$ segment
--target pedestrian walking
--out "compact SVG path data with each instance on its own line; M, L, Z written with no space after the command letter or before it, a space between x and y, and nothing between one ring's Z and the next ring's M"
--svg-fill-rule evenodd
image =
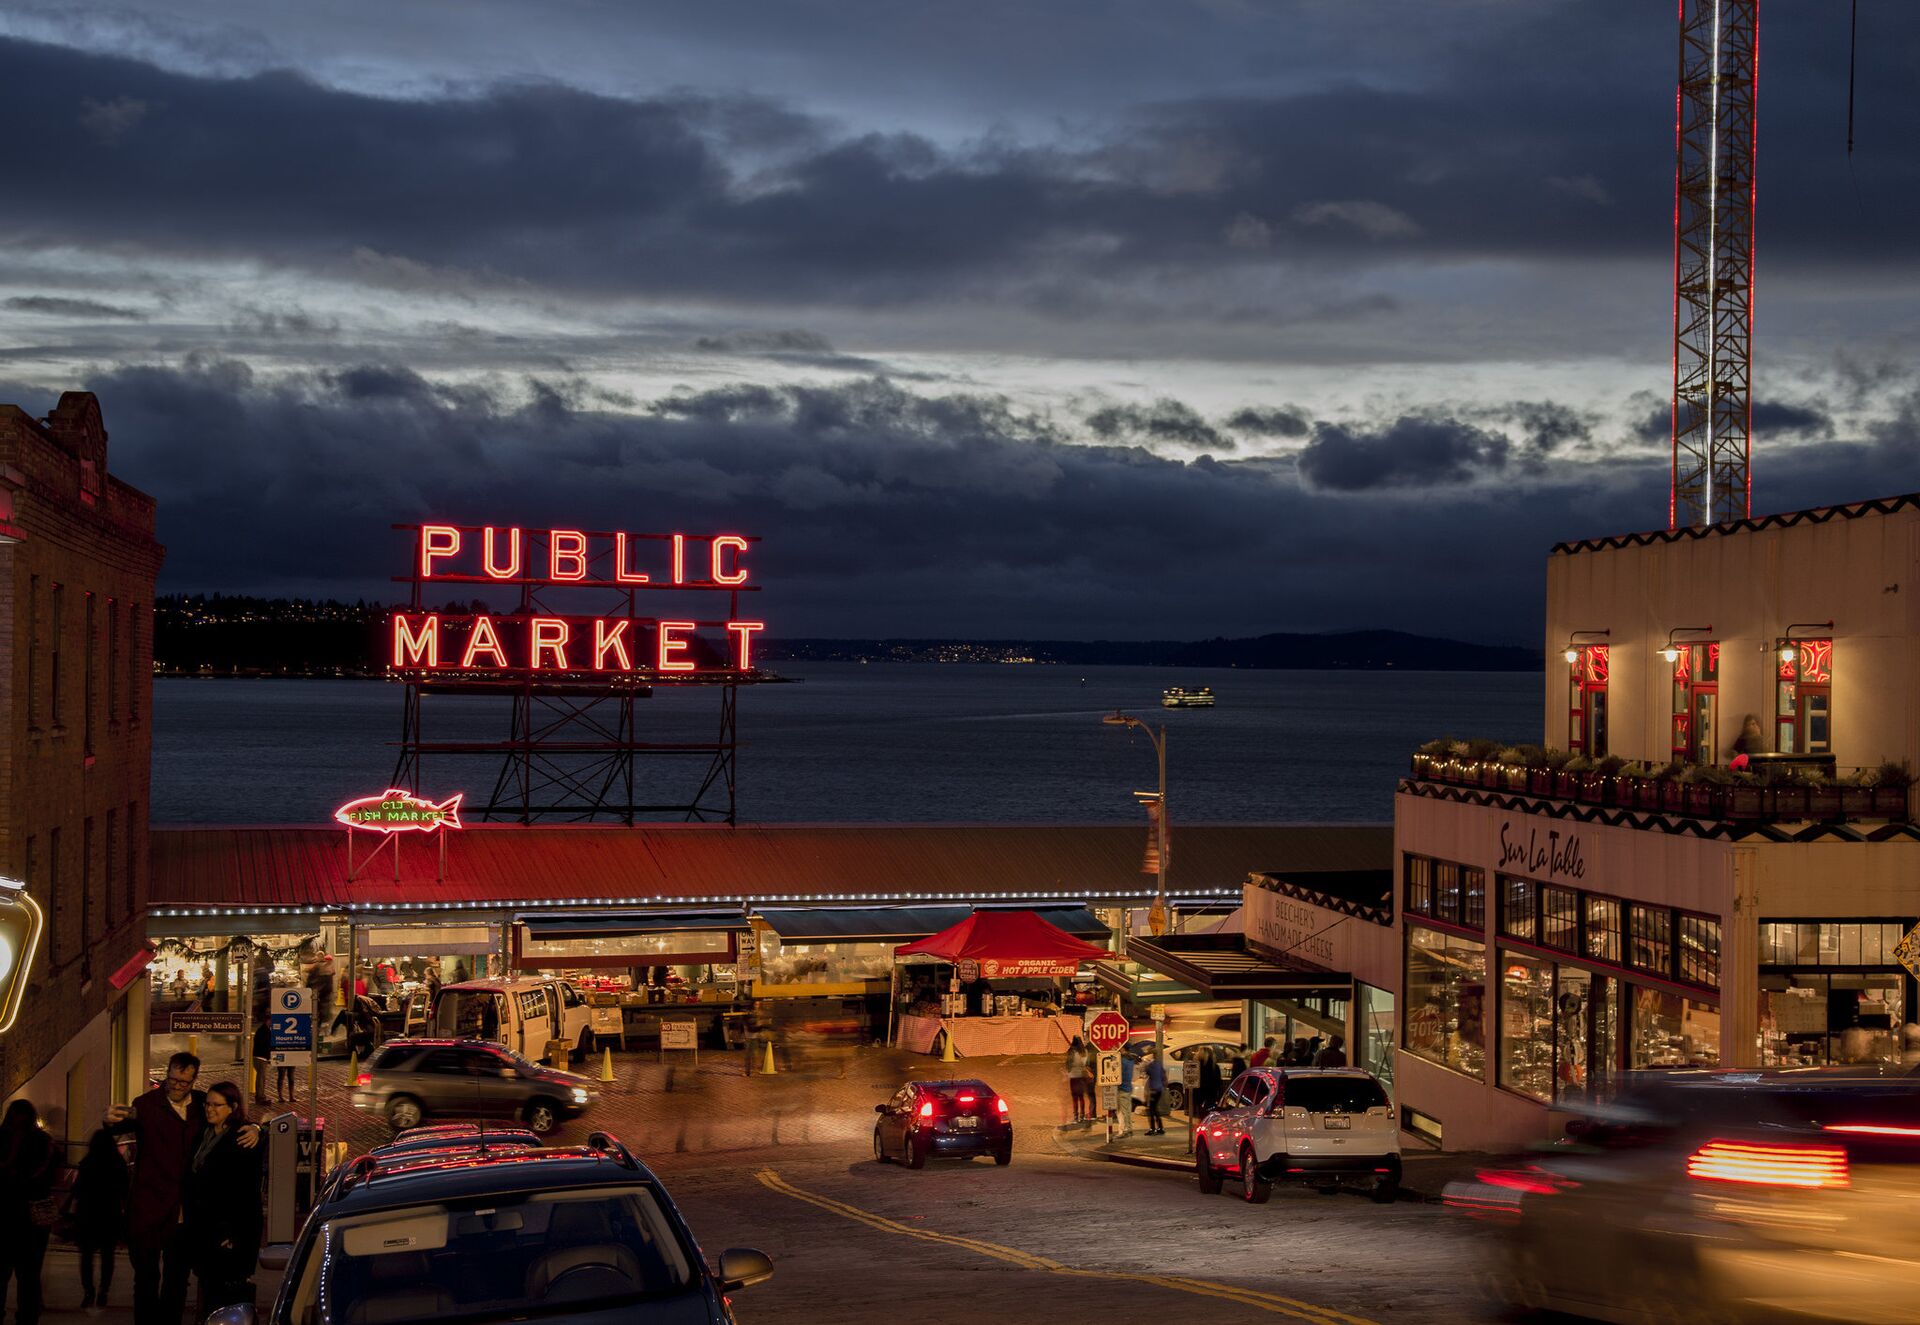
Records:
M181 1325L192 1266L192 1252L183 1221L185 1187L191 1161L205 1129L204 1094L193 1087L201 1067L197 1056L182 1052L170 1057L164 1083L138 1097L132 1105L116 1105L107 1111L105 1123L112 1134L136 1136L139 1180L132 1186L128 1207L127 1244L134 1273L135 1325ZM258 1128L243 1127L237 1143L249 1149L259 1144Z
M1120 1078L1116 1094L1116 1129L1119 1135L1126 1136L1132 1134L1133 1090L1135 1060L1130 1054L1122 1053L1120 1059Z
M1256 1068L1266 1066L1273 1060L1276 1051L1277 1037L1269 1036L1264 1039L1262 1046L1254 1053L1249 1061L1249 1065Z
M41 1274L50 1233L58 1215L51 1194L57 1165L52 1139L41 1129L36 1107L25 1099L12 1101L0 1122L0 1312L4 1307L9 1280L16 1285L16 1325L37 1325L42 1308Z
M266 1106L269 1102L266 1096L267 1075L271 1058L270 1026L267 1016L258 1015L253 1033L251 1048L253 1074L253 1097L257 1105Z
M1230 1060L1230 1067L1225 1079L1230 1083L1247 1070L1247 1060L1241 1055L1236 1053Z
M1167 1086L1167 1077L1164 1064L1159 1054L1150 1050L1145 1062L1145 1080L1148 1108L1148 1135L1162 1135L1165 1131L1161 1113L1161 1106Z
M1199 1078L1196 1090L1196 1106L1195 1117L1202 1116L1213 1109L1220 1098L1223 1088L1221 1069L1210 1048L1203 1046L1199 1050Z
M1346 1057L1343 1037L1336 1034L1331 1037L1326 1045L1314 1057L1313 1066L1318 1068L1346 1067Z
M103 1127L93 1132L86 1155L79 1164L71 1196L73 1234L79 1255L84 1312L97 1315L106 1308L115 1270L117 1250L125 1235L130 1174L113 1135Z
M242 1132L248 1124L243 1092L232 1081L213 1084L204 1098L205 1125L191 1157L184 1198L184 1221L190 1246L194 1273L200 1282L202 1313L253 1300L252 1274L257 1260L263 1220L261 1188L261 1149L242 1146Z
M1073 1112L1073 1121L1080 1122L1089 1119L1091 1114L1087 1101L1087 1054L1082 1038L1075 1036L1065 1054L1065 1070L1068 1081Z

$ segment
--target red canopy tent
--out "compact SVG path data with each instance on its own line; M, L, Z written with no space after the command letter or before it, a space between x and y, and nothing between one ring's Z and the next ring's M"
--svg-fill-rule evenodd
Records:
M1075 938L1029 910L987 911L977 911L949 929L895 949L896 959L918 958L957 964L964 960L978 961L980 976L989 980L1008 978L1043 978L1073 975L1081 963L1107 957L1107 950Z

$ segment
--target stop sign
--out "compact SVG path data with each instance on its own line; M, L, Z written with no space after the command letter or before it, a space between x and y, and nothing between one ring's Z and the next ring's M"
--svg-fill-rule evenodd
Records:
M1125 1044L1130 1032L1130 1025L1126 1018L1116 1012L1106 1011L1097 1014L1087 1022L1085 1029L1086 1037L1096 1050L1107 1052L1118 1050Z

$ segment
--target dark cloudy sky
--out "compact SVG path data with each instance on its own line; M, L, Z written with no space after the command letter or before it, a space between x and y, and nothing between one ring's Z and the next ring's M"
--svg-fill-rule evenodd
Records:
M1661 525L1665 519L1675 33L1672 0L986 0L961 5L872 0L140 0L111 7L61 1L0 9L0 107L9 170L0 198L0 396L39 413L74 385L102 395L116 472L160 497L169 589L379 595L401 555L386 527L413 518L754 532L771 634L1168 637L1385 626L1538 644L1542 563L1552 540ZM1862 0L1857 149L1847 158L1845 0L1778 0L1764 9L1756 359L1756 512L1919 489L1920 4Z

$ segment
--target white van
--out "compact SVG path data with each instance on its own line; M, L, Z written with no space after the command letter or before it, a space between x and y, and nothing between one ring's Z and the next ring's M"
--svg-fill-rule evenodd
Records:
M578 1062L595 1049L590 1007L568 981L542 976L511 979L482 979L444 985L438 991L431 1011L409 1006L405 1033L487 1040L500 1043L530 1059L546 1058L550 1041L563 1041L572 1060Z

